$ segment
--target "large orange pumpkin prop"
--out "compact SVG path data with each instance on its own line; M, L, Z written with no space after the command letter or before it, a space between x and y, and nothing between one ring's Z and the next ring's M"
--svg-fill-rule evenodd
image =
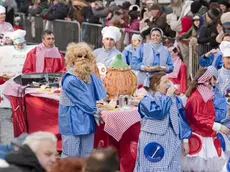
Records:
M121 95L132 95L135 91L137 87L137 80L136 76L132 71L130 67L123 61L122 56L121 54L118 54L116 59L112 65L110 66L112 67L107 67L107 72L104 81L104 85L106 90L109 97L109 98L113 98L118 97Z

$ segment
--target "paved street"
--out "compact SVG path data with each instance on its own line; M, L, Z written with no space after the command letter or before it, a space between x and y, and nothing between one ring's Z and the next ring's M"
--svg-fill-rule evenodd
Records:
M10 118L11 116L11 109L4 109L0 108L0 143L9 143L13 138L13 126Z

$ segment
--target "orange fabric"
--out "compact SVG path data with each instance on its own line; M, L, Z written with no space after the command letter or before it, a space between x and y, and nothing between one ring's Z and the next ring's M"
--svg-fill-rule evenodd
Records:
M193 132L194 132L204 137L214 137L216 134L217 133L213 130L212 129L215 119L215 112L214 105L212 100L209 100L206 104L197 89L192 94L187 100L186 106L185 108L187 121L191 128Z
M63 54L60 51L62 58L50 58L46 57L45 60L44 64L44 68L43 72L61 72L65 71L64 58ZM23 66L22 72L23 74L28 73L36 73L36 48L34 48L27 54L26 59Z

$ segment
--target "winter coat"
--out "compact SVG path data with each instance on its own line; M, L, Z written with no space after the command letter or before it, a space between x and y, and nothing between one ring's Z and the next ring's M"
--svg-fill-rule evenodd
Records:
M163 31L164 32L165 32L166 26L166 14L164 12L160 12L160 14L158 16L151 18L150 19L148 23L148 24L150 28L157 27L161 28Z
M20 168L21 171L26 172L45 172L44 168L41 166L35 154L28 145L24 145L17 151L15 151L8 154L5 159L9 164L14 165L19 168Z
M198 44L210 44L211 48L216 48L218 47L218 43L216 42L216 38L218 34L216 27L218 25L215 23L211 23L213 24L207 24L202 26L200 30L198 41Z
M48 1L46 0L44 0L42 1L41 2L37 7L33 9L34 8L30 8L28 11L28 13L34 16L37 14L43 13L41 12L45 9L48 9L49 8Z
M43 16L44 19L52 21L52 20L59 19L65 19L65 16L66 18L69 10L67 5L63 3L57 3L59 4L55 4L50 7L49 8L48 10Z

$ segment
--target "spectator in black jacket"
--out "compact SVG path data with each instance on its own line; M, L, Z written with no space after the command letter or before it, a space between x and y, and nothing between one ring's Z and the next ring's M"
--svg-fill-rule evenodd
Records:
M52 20L59 19L65 19L67 16L69 10L67 4L65 4L63 0L54 0L53 4L51 5L47 11L47 12L42 15L44 19L52 21Z
M216 37L218 34L217 29L216 29L220 14L220 12L219 10L214 8L207 11L205 15L206 20L206 24L201 27L198 40L198 44L204 45L210 44L210 49L216 48L218 47L218 43L216 41Z
M29 6L29 8L28 13L32 15L33 16L38 15L36 14L41 14L43 11L48 9L49 7L48 0L37 0L38 5L36 6Z

